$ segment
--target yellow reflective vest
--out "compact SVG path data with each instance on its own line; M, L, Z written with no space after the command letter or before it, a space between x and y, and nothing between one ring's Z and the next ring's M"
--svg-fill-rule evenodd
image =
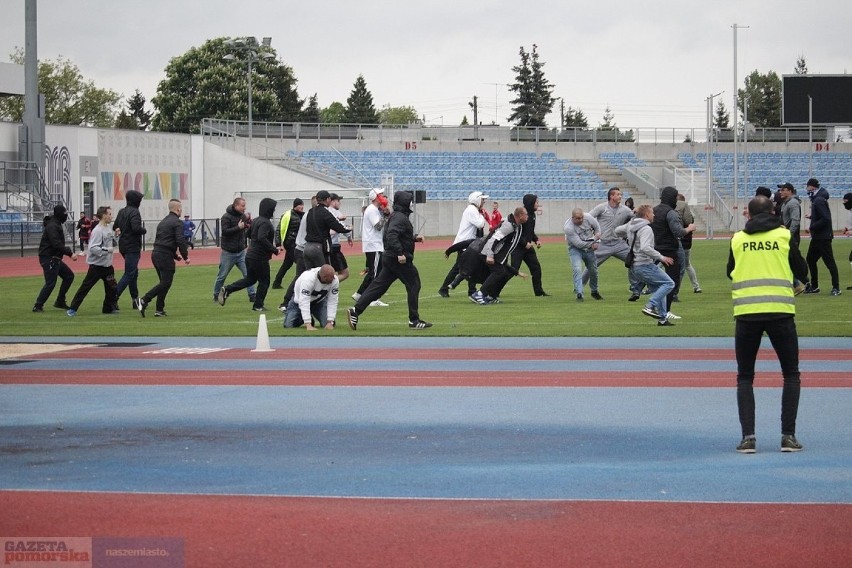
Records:
M790 231L783 226L769 231L751 234L741 231L734 234L731 241L731 248L735 263L731 273L734 316L765 313L784 313L795 314L795 309L792 271L789 265Z

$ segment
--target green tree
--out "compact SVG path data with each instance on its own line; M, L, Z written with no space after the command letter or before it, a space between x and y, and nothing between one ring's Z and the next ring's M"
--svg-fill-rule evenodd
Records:
M748 117L749 123L758 128L764 128L779 127L781 122L781 79L773 70L763 75L756 70L745 78L745 89L738 89L738 109L741 115L743 114L745 101L748 100Z
M311 124L316 124L321 122L320 109L318 105L317 93L309 97L307 105L301 113L300 122Z
M153 114L145 109L146 100L142 93L137 89L127 104L128 105L129 115L135 119L137 124L137 128L141 130L147 130L150 126Z
M713 120L713 127L717 129L729 129L730 115L723 101L719 100L716 106L715 113Z
M798 57L794 70L795 74L800 75L808 75L808 70L805 58L803 54Z
M464 115L462 120L460 124L462 126L466 126L470 124L466 115Z
M367 124L377 124L379 120L373 101L372 95L368 89L363 75L359 75L347 100L347 106L344 121L348 123Z
M521 127L546 127L546 117L552 110L555 99L552 95L555 86L550 84L544 75L543 68L545 64L539 60L537 45L533 44L531 52L527 53L522 45L519 50L520 64L511 69L515 74L515 83L509 85L509 90L514 92L517 96L511 102L513 112L507 120Z
M241 46L226 38L215 38L171 60L165 70L166 78L159 83L156 96L151 99L157 112L152 124L153 130L177 132L198 132L201 118L214 118L236 120L248 120L248 64L251 57L252 85L252 120L262 121L277 120L294 112L295 81L291 70L278 61L274 48L257 44L252 38L243 38ZM224 56L233 56L227 61Z
M339 124L345 122L346 108L342 103L336 101L320 111L321 124Z
M589 127L587 118L581 109L575 109L569 106L566 112L563 127L568 128L587 128Z
M130 114L124 109L122 109L117 117L115 122L114 127L118 129L133 130L138 130L140 127L138 122L136 118Z
M69 60L59 56L56 61L46 60L38 63L38 90L44 97L46 123L53 124L92 126L108 128L113 126L119 109L120 95L113 90L97 88L93 81L84 78L79 68ZM22 120L24 108L24 96L12 96L0 98L0 118L17 122ZM13 63L24 64L24 51L19 48L9 57Z
M420 122L416 109L410 106L394 107L387 105L378 114L380 124L388 124L399 125L416 124Z
M275 67L270 74L270 79L272 88L278 98L279 114L271 120L281 122L298 122L301 117L304 104L305 101L299 98L297 90L297 80L292 69L284 64Z

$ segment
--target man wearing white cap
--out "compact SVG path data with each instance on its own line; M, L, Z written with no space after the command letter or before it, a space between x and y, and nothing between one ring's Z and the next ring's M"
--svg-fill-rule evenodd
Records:
M366 258L366 273L358 290L352 296L356 302L381 270L382 254L384 250L383 243L384 228L390 213L387 199L382 188L376 188L369 192L370 203L363 212L361 228L362 250ZM378 306L387 306L380 300L376 300Z
M483 236L487 221L480 211L484 201L490 197L479 191L473 191L468 197L468 205L463 212L458 231L453 243L454 244L464 241L476 239L479 236ZM449 297L449 286L454 280L458 272L458 255L457 260L447 275L439 291L439 295L443 297ZM469 295L473 294L476 290L475 285L469 282Z

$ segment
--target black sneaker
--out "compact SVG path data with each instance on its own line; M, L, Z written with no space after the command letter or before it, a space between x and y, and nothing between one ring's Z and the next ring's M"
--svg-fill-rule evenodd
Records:
M145 318L145 312L147 305L146 301L144 299L140 298L139 299L137 303L137 308L140 313L141 317Z
M450 297L448 289L441 288L438 291L439 296L444 298L448 298Z
M592 297L596 300L603 300L602 296L596 291L592 291L591 294Z
M584 300L583 294L582 293L578 293L576 296L577 303L578 302L583 302Z
M252 311L259 312L263 312L267 311L265 307L263 306L259 306L261 307L252 307Z
M271 287L273 289L282 289L282 284L280 283L273 283Z
M35 306L32 308L32 312L37 313L42 313L44 310L42 306Z
M431 327L432 323L420 320L414 321L409 321L408 327L412 329L423 329Z
M353 331L357 330L358 321L359 317L356 312L354 307L347 309L348 317L348 322L349 326Z
M229 293L227 291L224 287L222 288L221 288L217 296L217 302L218 302L220 306L224 306Z
M805 289L804 294L819 294L820 292L820 288L818 287L813 287L809 284L808 284Z
M256 294L249 294L248 297L250 303L255 303L256 299Z
M753 437L745 437L736 448L736 452L747 454L752 454L756 453L756 439Z
M160 310L156 311L155 312L155 317L167 317L168 314L164 311Z
M664 320L659 320L657 323L658 326L667 327L673 327L676 325L667 319L662 319Z
M634 292L631 295L628 299L629 302L633 302L637 301L640 297L640 294Z
M53 305L53 307L60 309L66 310L66 311L71 308L68 306L65 300L59 301L58 299Z
M803 450L803 445L796 439L795 435L782 435L781 446L781 452L797 452Z

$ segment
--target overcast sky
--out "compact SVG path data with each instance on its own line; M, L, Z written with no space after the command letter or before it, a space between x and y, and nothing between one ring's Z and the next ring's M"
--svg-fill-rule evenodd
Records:
M847 0L796 2L788 0L721 0L701 2L686 0L611 0L602 2L474 0L423 0L419 2L364 0L230 0L39 0L38 59L65 57L77 65L86 78L129 97L138 88L150 102L169 60L214 37L270 36L281 61L294 70L302 99L317 93L320 106L347 99L357 76L363 74L376 106L413 106L428 124L457 125L465 114L472 120L468 102L478 95L481 122L506 124L512 96L505 85L514 81L513 67L519 63L519 48L537 46L547 79L555 86L554 95L583 110L592 126L596 126L609 105L619 127L705 127L705 97L722 91L725 104L731 110L734 79L734 23L749 27L738 30L738 74L740 88L744 77L753 70L791 74L798 56L805 55L809 73L840 74L852 71L852 11ZM1 0L0 5L0 62L24 42L24 0ZM548 124L558 125L558 102Z

